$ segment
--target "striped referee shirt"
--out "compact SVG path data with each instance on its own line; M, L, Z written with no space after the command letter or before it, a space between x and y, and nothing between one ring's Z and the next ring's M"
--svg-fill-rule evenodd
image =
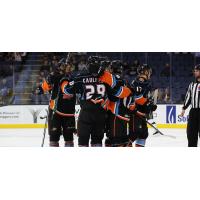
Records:
M191 83L190 84L187 91L185 98L183 109L185 110L191 105L192 108L200 108L200 82L196 81L195 81Z

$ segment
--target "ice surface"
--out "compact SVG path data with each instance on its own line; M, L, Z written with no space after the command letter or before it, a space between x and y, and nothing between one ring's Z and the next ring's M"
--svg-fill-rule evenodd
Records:
M0 147L40 147L41 145L43 134L43 129L0 129ZM145 146L156 147L183 147L187 146L187 142L186 131L185 129L159 129L165 134L167 134L176 136L176 139L174 139L162 136L158 134L159 135L153 135L154 130L153 129L149 129L150 136L149 137L147 141L147 145ZM47 133L45 141L45 146L48 146L48 140L49 138ZM77 138L75 135L75 146L77 146ZM63 138L61 138L61 142L62 141L60 146L63 146Z

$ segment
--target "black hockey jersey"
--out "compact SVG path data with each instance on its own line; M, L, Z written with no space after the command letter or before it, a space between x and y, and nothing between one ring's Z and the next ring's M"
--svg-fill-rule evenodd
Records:
M150 95L151 89L152 91L152 86L150 81L148 80L146 80L140 77L137 77L136 79L132 81L131 86L134 95L135 101L138 105L143 105L147 102Z
M135 103L137 107L137 110L142 113L147 113L149 112L149 108L147 104L148 104L151 95L152 87L151 82L140 77L138 77L133 81L132 81L131 85L133 92L134 95L133 96L135 100Z
M123 98L119 98L113 95L111 94L113 93L108 93L108 97L109 101L108 106L108 110L109 110L115 115L121 119L127 121L129 121L128 115L131 109L132 112L135 108L134 96L130 95L129 96L122 99ZM116 78L118 83L121 87L125 87L126 86L126 82L118 75L116 75Z
M75 112L75 108L76 98L75 94L69 95L71 96L64 94L64 93L62 89L65 84L68 83L69 79L71 79L72 74L67 74L63 75L59 74L50 74L42 84L40 88L40 93L43 93L47 91L51 91L50 104L50 108L59 114L65 116L73 116Z
M70 96L74 93L79 93L80 95L80 103L82 108L89 109L93 107L97 107L97 106L102 108L107 109L108 101L108 95L110 95L114 96L118 98L123 98L130 95L131 91L128 87L122 87L119 83L116 77L110 73L106 71L105 71L103 75L100 77L94 76L88 72L85 73L81 73L78 75L67 84L64 86L63 90L65 94Z

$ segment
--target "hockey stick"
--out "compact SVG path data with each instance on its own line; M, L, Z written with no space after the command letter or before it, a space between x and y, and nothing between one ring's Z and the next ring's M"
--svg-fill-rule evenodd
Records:
M150 125L153 129L154 128L156 132L152 135L160 134L161 136L168 137L174 139L176 139L176 137L172 135L165 134L163 133L158 129L151 123L146 120L145 120L149 126Z
M155 135L159 133L160 132L156 131L152 134ZM152 122L152 125L156 125L156 122Z
M155 127L154 125L156 125L156 122L155 121L151 123L146 120L146 121L149 125L155 129L155 133L154 131L153 135L159 134L163 136L168 137L175 139L176 139L176 137L171 135L168 135L164 134ZM158 89L155 89L153 93L153 102L156 106L157 103L158 95ZM153 112L152 114L152 120L153 118Z
M47 124L48 120L48 115L49 111L47 111L47 115L43 117L40 117L40 119L45 119L45 125L43 133L43 136L42 140L41 147L44 147L44 143L46 135Z
M152 98L153 100L154 105L157 105L158 93L158 89L155 89L153 92ZM152 121L154 117L153 116L153 112L151 112L150 115L149 119L152 119ZM156 122L154 121L152 122L153 126L155 124L156 126ZM159 132L157 130L154 134L153 132L153 135Z
M168 137L174 139L176 139L176 137L174 136L162 133L159 129L154 126L153 123L148 122L148 120L147 120L141 116L137 114L136 114L139 118L146 122L147 124L153 128L154 128L155 132L156 131L153 135L158 134L158 132L161 136Z

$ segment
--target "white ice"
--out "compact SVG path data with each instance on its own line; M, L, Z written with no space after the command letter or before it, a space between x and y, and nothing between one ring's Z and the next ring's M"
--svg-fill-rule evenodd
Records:
M43 129L0 129L0 147L40 147L42 142L43 133ZM158 134L157 135L153 135L153 129L149 129L150 134L146 146L153 147L186 147L187 145L186 129L159 129L165 134L167 134L172 135L176 137L176 139L171 138L162 136ZM44 146L48 146L49 141L48 143L49 138L47 133L46 135L45 142ZM63 146L63 138L61 138L60 146ZM77 138L75 135L75 146L77 146Z

